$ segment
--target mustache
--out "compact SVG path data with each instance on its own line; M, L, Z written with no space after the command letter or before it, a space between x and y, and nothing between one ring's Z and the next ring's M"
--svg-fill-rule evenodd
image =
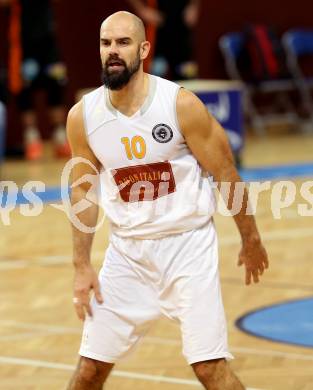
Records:
M113 56L109 57L105 63L106 68L107 67L111 65L116 64L126 66L126 65L125 61L121 59L117 56Z

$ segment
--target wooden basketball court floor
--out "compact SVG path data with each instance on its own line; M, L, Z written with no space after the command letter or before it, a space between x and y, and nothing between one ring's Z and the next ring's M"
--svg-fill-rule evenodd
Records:
M64 389L76 362L80 339L81 325L74 313L72 302L71 232L68 220L63 212L46 203L41 214L35 217L24 217L18 206L10 214L11 224L5 227L1 221L0 250L0 390L51 390ZM239 237L231 218L217 215L216 219L220 240L220 267L224 302L228 323L230 349L235 358L231 366L248 388L267 390L313 390L313 350L258 338L242 332L234 324L236 319L247 312L272 304L313 295L313 251L312 247L313 231L313 217L298 217L296 203L284 210L282 219L274 219L270 206L270 192L261 195L257 213L259 227L269 254L271 266L259 285L244 287L243 269L236 266L239 243ZM129 359L119 363L105 388L109 390L167 390L200 388L181 354L179 327L165 319L161 319ZM244 156L245 165L252 166L313 161L313 136L282 135L248 140ZM49 156L39 163L11 162L5 163L2 170L2 180L13 180L20 186L30 180L42 180L48 185L59 185L64 161L55 161ZM107 229L105 225L97 234L93 251L93 264L99 269L107 242ZM299 187L307 178L297 178L297 202L301 201Z

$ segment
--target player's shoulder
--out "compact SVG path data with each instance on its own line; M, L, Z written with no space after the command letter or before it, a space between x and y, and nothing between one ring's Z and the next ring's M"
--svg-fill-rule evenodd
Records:
M69 111L67 119L67 123L66 128L68 139L73 142L75 140L79 139L83 137L85 132L84 130L83 109L83 103L81 99L80 101L75 104Z
M180 126L182 132L185 136L189 132L195 129L199 129L203 124L208 124L208 110L200 99L192 92L182 87L179 91L176 102L176 109L178 122Z
M105 88L102 84L102 86L91 89L85 90L82 95L82 99L83 101L87 99L93 99L103 93L103 92Z
M72 117L78 115L80 112L81 114L83 102L81 98L81 100L74 104L70 109L68 115Z
M161 76L150 75L157 83L163 87L174 88L174 89L178 89L180 88L179 84L173 81L160 77Z
M157 76L151 76L154 77L161 86L164 91L166 87L171 88L177 91L177 103L183 107L183 108L187 108L193 106L202 105L201 101L194 93L182 86L178 83L174 81L168 80L164 78Z
M181 111L183 113L188 113L189 115L194 112L195 113L199 110L203 110L204 106L202 102L194 93L189 90L184 88L185 87L181 87L178 93L177 98L177 110Z
M82 93L81 96L80 100L75 104L72 107L69 111L69 118L74 119L77 117L82 117L83 113L84 105L86 101L95 100L93 99L97 98L104 88L105 87L101 86L93 89L89 89Z

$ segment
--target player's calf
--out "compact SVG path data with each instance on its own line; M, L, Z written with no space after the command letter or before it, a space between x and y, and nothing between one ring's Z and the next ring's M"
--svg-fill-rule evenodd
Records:
M197 377L207 390L245 390L244 386L240 382L233 372L231 370L228 364L225 359L214 359L216 360L211 360L192 364L192 367Z
M113 367L113 364L109 363L102 362L84 357L81 357L76 370L72 378L67 390L102 390L104 383Z

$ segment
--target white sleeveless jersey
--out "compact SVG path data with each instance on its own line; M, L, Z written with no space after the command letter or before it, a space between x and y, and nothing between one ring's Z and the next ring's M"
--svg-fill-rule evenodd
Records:
M197 161L190 151L179 128L176 113L176 99L180 87L174 83L158 77L149 75L149 92L145 102L139 111L130 118L119 112L112 106L107 89L103 86L83 96L83 109L87 140L93 152L103 166L101 174L101 189L104 211L110 221L112 232L122 237L130 237L142 239L155 239L201 227L209 221L215 209L215 201L208 177L202 170Z

